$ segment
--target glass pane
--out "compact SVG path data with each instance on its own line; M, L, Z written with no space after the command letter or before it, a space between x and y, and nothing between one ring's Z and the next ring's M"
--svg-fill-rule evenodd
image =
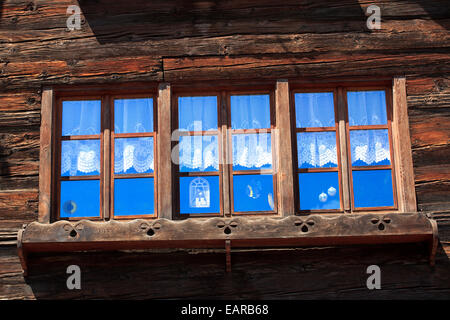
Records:
M273 180L273 175L233 175L233 188L234 210L236 212L270 211L274 210Z
M138 178L128 179L114 179L114 215L116 216L139 215L154 214L154 178Z
M305 132L297 134L298 168L314 168L337 167L338 165L337 157L336 136L336 132Z
M100 140L69 140L67 141L62 141L61 160L61 175L64 176L100 175Z
M235 96L231 96L231 123L232 129L251 129L270 128L270 95L237 95Z
M116 138L114 141L114 171L116 174L145 173L150 173L154 171L154 157L153 152L154 150L153 137L147 137L143 138Z
M181 172L210 171L217 171L219 167L218 139L217 136L199 136L181 136L179 144L179 163Z
M376 170L352 171L353 181L353 188L355 207L375 207L392 206L394 205L393 198L393 191L391 170Z
M114 127L115 133L132 133L153 132L153 98L140 98L138 99L116 99L114 102Z
M267 169L272 169L271 133L260 133L258 134L236 134L232 135L233 161L233 170Z
M220 199L219 176L204 176L202 177L180 177L180 214L213 213L220 213Z
M295 96L296 125L298 128L315 127L334 127L335 123L334 100L332 92L324 92L320 93L296 93Z
M100 217L100 180L84 180L82 181L61 181L60 204L60 217L64 218L71 217Z
M85 100L83 101L63 101L62 106L62 136L79 135L95 135L100 133L101 129L101 100Z
M356 92L347 92L347 96L349 119L350 126L361 125L374 125L385 124L387 123L386 104L385 91L358 91Z
M352 165L355 166L382 165L390 165L390 152L388 132L386 128L381 130L351 130L350 133L351 155L352 159Z
M301 210L310 210L333 209L340 209L339 177L337 172L321 172L317 173L300 173L299 176L300 209Z
M199 97L178 97L178 105L179 131L200 131L217 130L218 126L217 103L217 96L203 96Z

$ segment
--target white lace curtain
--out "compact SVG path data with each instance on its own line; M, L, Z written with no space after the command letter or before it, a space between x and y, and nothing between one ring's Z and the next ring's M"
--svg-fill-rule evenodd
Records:
M219 162L218 143L217 136L184 136L180 138L179 147L179 160L180 166L186 170L197 170L202 171L207 170L219 170ZM270 133L262 133L260 134L235 134L232 139L233 159L233 165L248 168L258 168L270 166L272 162L271 137Z
M153 132L153 98L141 98L139 99L117 99L114 103L114 129L115 133L132 133Z
M388 130L351 130L350 133L351 152L352 164L360 160L362 165L375 165L385 161L388 164L390 160L390 151L388 134Z
M247 168L258 169L272 165L271 133L261 133L259 134L236 134L232 136L233 160L233 166L239 166Z
M238 95L236 96L231 96L231 119L232 129L253 129L270 128L270 95Z
M118 174L127 172L130 168L139 173L146 173L154 171L154 153L153 155L154 145L153 138L148 137L146 138L129 138L115 139L114 152L114 172Z
M81 175L98 175L100 171L100 140L73 140L71 141L62 141L61 166L61 174L70 176Z
M349 123L350 126L357 125L371 125L386 124L387 122L386 104L385 91L359 91L355 92L347 92Z
M338 165L337 157L336 138L336 134L333 132L313 132L309 133L298 133L297 136L298 164L300 168L321 167L327 166L328 167L333 167Z
M337 158L336 137L335 132L316 132L314 133L297 133L298 164L300 168L321 167L338 166ZM388 134L387 130L350 130L351 157L353 165L368 165L389 164L390 158L390 151Z
M64 101L63 104L62 129L62 136L81 135L94 135L100 133L101 105L101 101L97 100L86 100L82 101Z
M208 168L208 170L219 170L219 162L218 141L217 136L181 136L179 143L179 163L183 170L197 170L204 171Z
M335 117L333 96L333 92L321 92L319 93L299 93L295 94L296 120L296 125L298 128L315 127L335 127Z

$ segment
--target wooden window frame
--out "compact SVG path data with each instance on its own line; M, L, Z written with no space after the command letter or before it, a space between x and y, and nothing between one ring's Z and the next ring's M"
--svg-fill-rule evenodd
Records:
M174 219L214 217L251 216L259 216L266 215L275 216L279 215L277 189L277 152L275 132L276 121L275 91L272 87L255 89L249 88L236 88L232 87L220 88L209 88L206 90L190 89L185 87L181 90L175 92L172 96L172 130L178 129L178 101L179 97L217 96L217 113L218 129L214 131L199 131L201 132L187 131L179 132L179 136L192 135L217 135L218 140L219 162L219 169L217 173L213 172L179 172L179 164L173 164L174 179L173 186L174 213L173 215ZM220 204L220 213L213 213L180 214L180 205L179 178L188 176L219 176ZM247 174L272 174L273 188L274 211L258 211L234 212L233 181L233 175L244 175ZM272 164L272 169L254 170L246 170L234 171L232 161L232 134L258 133L259 132L270 132L271 136ZM264 94L269 95L270 107L270 115L271 127L259 129L231 129L231 95L251 95Z
M87 95L79 97L69 95L62 97L58 97L56 105L56 116L57 120L56 125L56 132L55 165L54 178L55 192L54 211L56 215L56 220L63 220L74 221L86 219L96 221L100 221L105 218L104 205L104 188L106 187L104 183L105 179L105 171L104 164L105 160L104 137L105 123L103 119L103 115L105 111L106 105L105 96ZM84 181L86 180L99 180L100 184L99 197L99 216L93 217L61 217L60 212L61 202L60 204L61 186L61 181ZM62 141L75 141L77 140L100 140L100 170L99 175L70 176L62 177L61 174L61 159ZM86 135L64 136L62 134L62 106L64 101L100 101L101 105L100 112L100 133L96 135Z
M197 94L206 88L219 93L219 100L224 101L226 91L241 92L248 91L258 92L267 90L271 92L277 130L272 135L272 150L277 177L274 189L278 191L274 199L277 203L277 216L287 217L297 214L298 186L296 175L297 156L294 152L296 148L296 131L292 121L295 111L293 107L292 90L317 90L324 91L324 88L338 88L338 113L342 112L339 106L345 104L342 87L376 87L384 86L389 89L387 97L392 109L390 133L391 162L395 167L393 171L395 184L396 210L368 210L354 211L351 205L349 180L348 175L342 175L341 213L349 213L354 212L359 214L392 211L400 213L417 212L406 94L406 79L402 76L393 78L373 81L365 80L343 80L339 79L313 82L296 79L259 82L249 82L234 86L226 84L222 86L211 85L175 83L131 83L118 86L109 85L97 86L65 86L43 87L42 94L40 140L39 193L38 222L49 223L58 220L58 196L56 178L58 164L57 160L59 140L57 128L59 127L57 107L61 97L71 97L79 99L87 96L96 98L123 94L129 97L144 94L152 97L156 103L154 122L155 168L154 176L156 184L155 191L157 200L155 206L155 217L172 220L180 218L176 215L177 201L174 188L175 174L171 158L171 153L174 142L170 142L175 115L173 111L175 94ZM230 148L228 127L229 119L219 127L219 145ZM341 161L342 170L349 170L348 155L348 145L339 151L338 157ZM348 135L346 122L341 120L338 124L337 135L342 143L342 138ZM230 188L230 162L220 159L229 165L222 167L224 183ZM224 196L222 212L224 217L231 217L231 201ZM111 143L112 133L102 122L103 145ZM107 220L111 218L107 213L111 211L109 198L102 209L102 219ZM104 153L107 166L112 169L111 162L112 153ZM227 116L222 105L218 116L223 117ZM101 175L100 178L110 184L107 180L110 175ZM105 198L112 196L106 191L100 194ZM222 193L230 195L230 191L224 189ZM328 210L322 214L337 214ZM110 107L105 110L102 102L102 109L105 113ZM173 124L163 126L161 122ZM161 148L162 144L171 146ZM244 214L250 219L252 215Z
M157 135L156 131L158 127L157 112L157 96L154 94L142 94L124 94L112 95L108 96L110 108L110 131L111 135L110 152L110 188L109 192L110 196L110 213L111 219L120 220L128 220L140 218L154 218L158 217L158 207L157 203L158 195L158 170L157 149L158 151ZM154 214L137 215L132 215L114 216L114 183L115 179L125 179L128 178L154 178ZM115 138L146 138L150 136L153 140L153 149L154 169L152 173L120 174L115 174L114 169L114 158ZM153 132L137 133L115 133L114 129L115 111L114 113L115 108L114 101L117 99L137 99L140 98L151 98L153 101Z
M220 217L224 215L224 201L225 203L223 188L224 173L223 162L219 161L219 171L197 172L180 172L178 164L173 163L174 171L174 177L173 196L175 212L173 214L174 219L183 219L193 217ZM219 177L219 189L220 195L219 199L220 203L220 209L219 213L180 214L180 201L179 182L181 177L191 177L195 176L208 176ZM173 118L172 127L173 131L178 129L179 118L178 115L178 97L198 97L217 96L217 130L203 131L178 131L179 137L184 136L217 136L219 157L223 154L223 150L224 146L222 138L222 114L221 110L222 106L222 96L220 91L210 90L212 91L196 91L180 93L175 93L172 97L172 120ZM176 142L177 143L181 142L179 138Z
M395 212L404 213L417 212L411 146L407 113L406 92L406 79L402 77L396 77L392 80L360 81L333 81L321 83L304 82L300 81L291 83L292 87L290 93L291 104L292 144L294 176L295 208L296 214L359 213ZM297 131L295 119L295 105L294 94L300 92L330 92L333 91L334 95L337 135L338 165L340 169L339 185L341 194L341 209L336 211L330 210L300 210L299 197L298 173L297 154L296 135ZM352 170L354 170L351 163L350 130L357 129L387 129L389 138L391 164L386 166L378 166L359 168L355 170L364 170L389 169L392 175L393 201L394 206L376 207L354 207ZM386 92L387 125L357 126L349 127L348 118L347 91L372 91L375 90L382 90Z
M339 132L339 120L338 89L335 87L324 87L322 88L314 88L308 89L304 88L294 89L290 92L291 98L291 105L292 111L291 116L293 129L292 148L295 169L294 173L295 199L296 212L300 214L317 213L343 213L344 211L342 179L343 175L343 170L341 158L341 146ZM338 174L339 191L340 199L340 209L335 209L305 210L300 210L299 179L299 174L304 173L315 173L318 172L337 172ZM338 163L337 167L323 168L298 168L297 134L302 132L334 132L336 136L337 159ZM335 122L335 127L317 127L297 128L296 123L295 93L321 93L332 92L333 94L333 99Z
M49 223L60 220L75 221L86 219L94 221L106 221L112 218L116 220L131 220L137 218L148 218L153 219L158 217L158 155L158 112L157 107L158 91L155 85L144 83L131 84L120 86L75 86L71 88L63 87L43 87L41 117L41 144L40 180L40 196L38 218L38 222ZM154 144L154 173L144 175L154 177L154 213L150 215L114 216L113 208L114 158L114 138L137 137L152 136ZM100 175L95 180L100 180L100 215L96 217L60 217L60 180L88 180L94 176L69 177L61 179L60 174L61 140L82 140L85 139L100 139ZM84 135L65 137L61 137L62 119L62 101L80 101L83 100L101 100L101 131L99 135L91 136ZM153 132L149 133L114 134L114 99L125 98L144 98L142 97L153 98ZM123 174L123 178L141 177L141 174Z
M348 170L350 189L351 207L353 212L378 211L398 211L398 206L395 168L395 154L398 150L394 150L393 144L392 133L392 87L384 86L357 86L355 87L346 87L343 91L345 102L345 107L346 119L345 119L347 131L347 142L346 140L347 147L349 170ZM354 191L353 186L353 171L366 171L368 170L391 170L393 202L393 206L365 207L355 207ZM352 130L376 130L374 129L388 130L388 135L390 151L390 165L358 166L354 167L352 164L351 157L350 132ZM347 93L350 91L376 91L385 91L386 107L387 121L386 125L368 125L350 126L348 119L348 114Z
M298 79L269 81L224 82L221 86L205 82L151 83L126 83L118 85L88 86L65 86L43 87L42 94L40 141L39 188L38 222L33 222L18 231L18 253L25 275L27 271L27 257L30 253L39 252L146 249L155 248L225 248L227 271L231 270L230 255L231 247L247 248L346 245L350 244L427 242L430 249L430 262L433 266L438 243L438 230L436 222L417 211L406 93L406 79L402 75L391 79L382 79L375 81L354 78L350 80L332 79L315 81ZM194 90L202 91L209 89L220 92L221 106L219 116L226 120L225 99L227 90L268 90L274 93L273 97L276 119L276 129L272 136L273 156L277 179L273 189L278 191L274 199L277 203L277 215L268 217L263 215L231 216L230 197L224 197L223 208L224 217L207 217L177 221L175 210L174 170L171 154L175 143L171 140L174 121L173 93L188 93ZM103 97L122 93L130 96L140 93L157 97L156 137L155 174L157 198L157 219L118 221L114 223L101 223L93 221L56 221L55 204L57 198L55 178L59 174L56 155L62 151L58 148L58 99L67 96L79 97L88 96ZM297 167L297 155L293 146L296 141L296 131L292 121L293 114L291 90L314 90L337 87L338 122L334 124L341 146L339 153L342 170L350 170L347 138L349 129L346 123L344 107L346 103L343 87L385 86L389 88L388 104L392 103L391 131L390 135L391 162L395 167L397 210L352 211L348 173L342 175L342 202L343 212L311 214L306 217L298 216L294 193L299 191L294 184ZM229 119L218 128L222 138L218 141L226 148L230 148ZM103 145L111 143L111 122L102 122ZM223 178L228 189L222 193L230 196L230 160L223 167ZM113 153L103 151L107 174L102 178L107 185ZM109 212L110 193L104 188L105 205L102 209L105 213ZM111 110L111 102L107 99L109 106L104 112ZM110 220L109 216L103 214L103 220Z

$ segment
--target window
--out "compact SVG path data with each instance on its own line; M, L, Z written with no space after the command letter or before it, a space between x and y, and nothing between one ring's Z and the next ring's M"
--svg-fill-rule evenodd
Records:
M103 141L101 135L102 130L101 121L101 111L102 101L98 99L86 100L74 100L64 99L61 104L61 131L59 161L59 218L90 218L97 219L101 217L101 184L103 184L101 163L103 158Z
M155 163L154 158L156 148L155 137L155 118L154 97L149 95L119 96L105 95L101 97L68 98L64 97L59 100L57 112L59 116L56 155L58 170L56 178L56 187L57 217L61 219L76 220L86 218L94 220L112 218L119 219L123 218L128 219L138 217L156 217Z
M276 214L276 208L276 176L273 166L273 148L272 129L274 128L273 99L271 92L224 92L201 95L188 93L176 95L174 115L176 115L175 126L179 140L174 153L177 165L176 176L177 211L181 217L193 216L241 214Z
M295 147L297 168L298 208L299 212L330 212L383 210L396 209L395 176L394 172L391 124L392 109L389 100L389 89L384 87L362 88L336 88L325 88L319 91L311 90L294 90L292 95L295 112L295 130L296 142ZM340 133L339 126L340 121L346 129ZM351 203L351 207L343 203L343 197ZM347 181L348 188L343 188L343 181ZM343 165L343 156L348 166Z
M112 165L114 173L111 180L113 200L112 205L113 218L130 218L142 216L156 216L155 203L155 166L154 155L156 146L154 132L154 99L146 97L138 98L119 98L113 98L114 110L113 115L114 127L111 146L113 150Z
M71 90L47 91L43 98L43 126L41 153L48 158L48 149L52 150L51 163L41 154L40 209L54 220L97 220L147 218L229 217L233 216L268 215L288 216L292 214L391 211L408 212L415 211L414 189L406 110L404 86L395 82L393 87L387 81L365 82L357 86L352 82L320 84L281 80L274 83L217 86L209 85L197 91L198 85L178 84L173 87L161 83L158 89L132 88ZM49 136L44 128L51 128Z
M44 89L42 99L39 186L39 223L32 223L18 233L20 258L26 268L26 252L35 250L86 249L90 250L183 247L226 247L228 262L231 246L260 247L392 242L392 236L398 241L430 241L433 257L437 243L437 225L417 212L406 100L406 80L396 77L393 81L361 82L357 81L322 84L288 80L220 85L197 83L157 84L126 84L113 88ZM58 220L81 220L123 220L112 223L74 222L52 223ZM302 217L310 213L335 213L333 220L319 214ZM283 219L268 219L263 214Z

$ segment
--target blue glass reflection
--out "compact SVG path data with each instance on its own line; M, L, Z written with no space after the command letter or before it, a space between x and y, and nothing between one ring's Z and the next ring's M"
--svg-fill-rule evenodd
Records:
M219 167L219 163L218 140L217 136L205 136L198 135L194 136L181 136L178 147L179 147L179 170L182 172L218 171Z
M336 132L303 132L301 133L297 133L297 142L298 162L299 168L314 168L337 167L338 165L337 157L336 136Z
M260 133L258 134L234 134L232 137L233 161L233 170L272 169L271 133Z
M243 212L266 211L274 211L273 179L273 175L233 175L233 187L234 209L235 212Z
M115 174L149 173L154 172L154 160L153 149L154 151L153 137L146 137L144 138L116 138L114 141L114 170Z
M178 97L178 113L179 131L200 131L217 130L218 126L217 103L217 96L200 96L196 97Z
M154 214L154 178L123 178L123 179L114 179L114 215L117 216L140 215Z
M251 129L270 128L270 96L266 94L267 95L239 95L231 96L230 100L231 102L231 123L232 129Z
M349 126L364 125L372 125L387 124L387 116L385 91L356 91L354 92L347 92L347 96L349 120Z
M100 217L100 180L83 180L81 181L61 181L60 198L60 217L64 218L73 217Z
M81 135L95 135L100 133L101 129L101 100L84 100L82 101L63 101L62 106L62 136Z
M355 166L382 165L390 165L390 149L388 133L388 129L383 129L379 130L350 130L350 137L352 165Z
M393 198L393 191L391 170L376 170L352 171L353 181L353 188L355 207L377 207L392 206L394 205Z
M132 133L153 132L153 98L138 98L136 99L116 99L114 102L114 127L115 133Z
M323 92L319 93L296 93L295 96L296 125L298 128L315 127L334 127L335 123L334 100L332 92Z
M218 213L220 212L220 199L219 176L200 176L198 177L180 177L179 181L180 185L180 213L183 214Z
M300 173L299 176L300 209L301 210L310 210L333 209L340 209L339 177L337 172L321 172L317 173Z
M68 140L62 141L61 154L61 176L73 176L96 175L100 174L100 140Z

